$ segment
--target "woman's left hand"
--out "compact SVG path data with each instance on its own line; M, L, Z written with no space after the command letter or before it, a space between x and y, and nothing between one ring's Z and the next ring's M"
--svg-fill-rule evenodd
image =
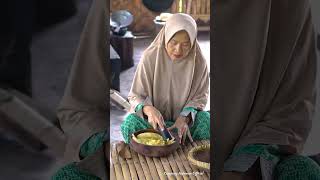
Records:
M189 128L188 124L190 121L191 120L187 117L181 116L179 116L176 120L173 126L169 127L168 130L173 130L171 129L177 128L178 130L178 135L180 142L180 144L184 144L185 142L186 137L188 136L191 142L193 142L193 141Z

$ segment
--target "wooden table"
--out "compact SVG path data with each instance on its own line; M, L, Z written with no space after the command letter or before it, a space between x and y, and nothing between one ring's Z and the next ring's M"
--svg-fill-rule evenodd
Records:
M151 179L158 180L167 180L165 179L174 180L176 179L181 180L188 180L186 179L197 180L210 179L208 173L198 169L192 166L187 159L187 155L189 150L197 145L201 145L205 143L209 143L209 140L205 140L201 141L197 141L193 143L179 148L173 153L166 157L154 158L146 157L137 153L130 149L132 159L124 159L118 155L117 146L115 142L111 148L111 161L110 177L111 179L128 180L142 179L151 180Z

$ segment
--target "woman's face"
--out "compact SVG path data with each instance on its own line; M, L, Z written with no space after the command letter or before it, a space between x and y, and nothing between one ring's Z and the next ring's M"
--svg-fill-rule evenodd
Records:
M172 38L171 38L167 44L166 49L167 52L171 60L179 60L185 58L188 54L191 48L191 44L189 36L187 32L185 31L180 31L176 33L175 34Z

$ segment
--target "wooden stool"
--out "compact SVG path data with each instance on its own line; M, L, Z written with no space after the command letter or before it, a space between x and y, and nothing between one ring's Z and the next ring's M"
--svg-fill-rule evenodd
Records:
M117 53L120 57L121 61L121 69L124 70L134 66L133 55L133 39L135 38L132 33L131 31L127 31L125 35L123 36L111 35L110 39L110 43L113 47Z

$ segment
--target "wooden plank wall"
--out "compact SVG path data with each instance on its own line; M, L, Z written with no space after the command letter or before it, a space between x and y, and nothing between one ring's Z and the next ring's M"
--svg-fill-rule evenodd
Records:
M211 1L209 0L192 0L191 5L190 14L193 18L197 20L199 19L205 22L209 21L210 19L210 9ZM179 12L178 9L179 0L175 0L173 6L172 4L171 12L174 13ZM182 0L183 6L182 12L186 13L187 11L187 5L189 0Z

